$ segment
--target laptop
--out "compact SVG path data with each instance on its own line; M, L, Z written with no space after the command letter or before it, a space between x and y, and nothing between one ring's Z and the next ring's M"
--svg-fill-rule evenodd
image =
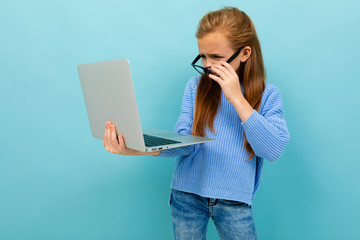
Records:
M124 136L126 147L144 152L151 152L161 150L208 142L214 140L209 138L183 134L165 130L155 129L142 130L137 104L128 58L78 65L78 71L88 116L93 137L104 140L105 124L108 120L116 124L117 134Z

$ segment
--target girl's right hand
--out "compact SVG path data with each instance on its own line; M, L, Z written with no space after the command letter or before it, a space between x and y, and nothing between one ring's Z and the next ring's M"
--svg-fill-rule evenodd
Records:
M105 128L105 132L104 137L103 146L105 146L106 151L117 154L124 155L159 155L161 151L155 152L150 152L150 153L138 151L138 150L131 149L126 147L125 142L123 136L117 136L116 125L110 122L106 122Z

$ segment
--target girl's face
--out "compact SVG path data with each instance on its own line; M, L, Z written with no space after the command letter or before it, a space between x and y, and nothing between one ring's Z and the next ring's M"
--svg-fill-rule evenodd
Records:
M229 40L220 32L218 31L216 32L210 33L201 38L198 39L198 43L199 55L201 56L202 62L204 67L210 67L216 64L220 61L227 61L237 50L231 49ZM251 51L250 47L245 47L241 52L230 64L236 72L240 66L240 62L245 61L250 55ZM249 55L244 58L244 54L250 51Z

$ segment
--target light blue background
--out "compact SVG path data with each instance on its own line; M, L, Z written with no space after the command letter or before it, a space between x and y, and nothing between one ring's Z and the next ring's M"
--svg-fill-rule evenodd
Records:
M108 60L126 57L130 59L140 115L143 128L163 128L172 130L179 114L182 95L187 79L196 74L189 64L197 54L197 43L194 35L198 21L207 12L229 4L245 11L254 21L261 43L267 71L267 81L279 87L282 93L291 139L281 159L274 163L266 162L261 186L254 203L254 213L259 239L359 239L360 194L359 124L360 94L359 53L360 5L358 1L287 1L283 0L265 1L117 1L41 0L25 1L13 0L0 3L0 229L0 239L88 239L172 239L172 225L168 203L169 188L175 159L121 156L107 153L99 140L92 138L76 68L77 64ZM208 239L219 239L212 223L209 228Z

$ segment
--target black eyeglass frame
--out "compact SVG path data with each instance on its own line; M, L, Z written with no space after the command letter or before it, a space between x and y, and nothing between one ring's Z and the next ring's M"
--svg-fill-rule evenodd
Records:
M196 64L196 63L201 57L199 54L193 61L191 64L195 70L201 74L202 75L206 75L208 72L210 75L211 71L211 67L204 67L197 65ZM241 47L225 62L229 63L233 61L239 54L244 47L245 46ZM204 73L203 73L196 68L200 68L202 69Z

